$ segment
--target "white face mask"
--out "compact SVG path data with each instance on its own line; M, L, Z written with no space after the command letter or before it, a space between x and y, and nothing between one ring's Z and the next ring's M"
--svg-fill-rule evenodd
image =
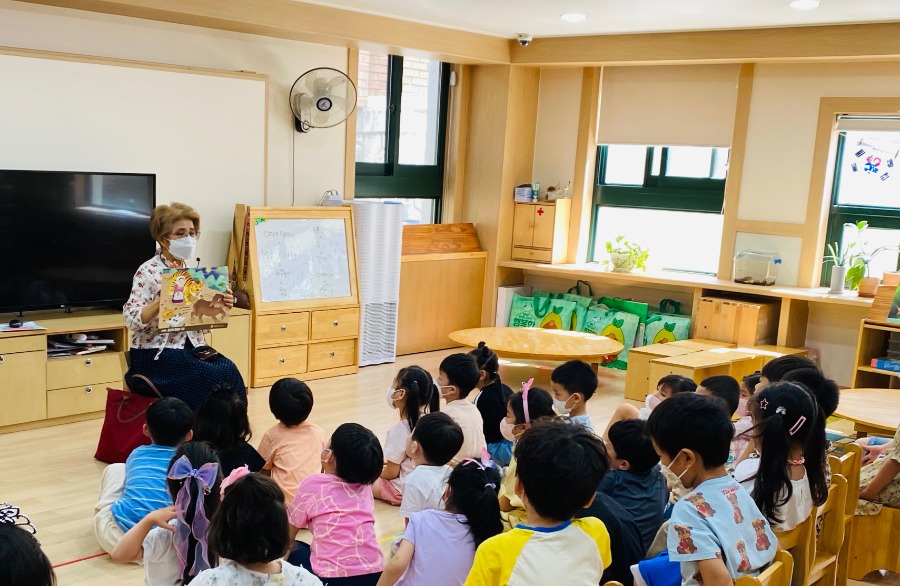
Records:
M168 248L169 251L172 256L179 260L185 261L191 259L195 256L195 251L197 242L196 238L190 236L186 236L181 238L170 240Z
M669 465L663 466L664 470L665 469L674 476L676 476L677 481L681 483L681 478L687 473L690 467L686 468L680 475L675 475L674 471L672 471L671 466L674 464L681 452L674 458L674 459L670 461Z
M386 393L386 399L387 403L392 409L396 409L397 407L395 403L394 395L397 391L397 389L389 388Z
M745 417L750 415L748 407L748 403L749 399L747 398L741 398L739 401L739 405L735 413L738 417Z
M512 442L516 442L516 437L513 432L515 425L510 423L504 418L499 422L499 427L501 435L507 440Z
M558 415L567 415L571 412L571 408L567 407L568 400L560 400L553 397L553 404L554 408Z
M654 393L647 396L645 400L645 406L651 411L661 403L663 399L662 399Z

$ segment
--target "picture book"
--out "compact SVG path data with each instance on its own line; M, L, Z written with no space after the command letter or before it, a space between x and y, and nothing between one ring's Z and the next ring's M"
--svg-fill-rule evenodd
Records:
M159 331L164 333L227 327L228 309L225 305L224 300L229 284L227 267L209 267L207 268L170 268L163 271L160 298Z
M870 362L871 367L883 370L887 370L893 372L900 372L900 361L891 359L887 357L881 358L872 358Z

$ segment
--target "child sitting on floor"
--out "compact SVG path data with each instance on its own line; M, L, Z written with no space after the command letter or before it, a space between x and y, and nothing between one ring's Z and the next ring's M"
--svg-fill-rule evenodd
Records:
M463 433L459 426L445 413L431 413L420 418L406 442L406 452L413 462L415 467L406 478L405 490L400 507L400 514L408 519L414 513L429 509L440 509L442 502L441 497L445 490L446 481L452 469L447 464L458 451L463 442Z
M336 429L321 456L323 473L311 475L303 481L290 508L290 523L297 529L308 528L312 534L312 545L298 542L288 561L312 570L315 575L325 580L329 586L375 586L384 566L384 559L375 536L374 503L371 486L378 478L383 466L383 453L377 438L369 429L354 423L344 423Z
M610 496L630 514L641 530L642 543L649 546L663 522L662 516L668 500L668 490L659 468L659 459L646 432L646 422L635 419L617 422L610 428L607 449L611 463L611 470L604 478L600 486L599 491Z
M56 577L50 562L36 537L37 531L27 516L22 514L19 508L9 503L0 503L0 566L3 570L0 584L11 586L25 585L32 586L57 586Z
M668 530L668 558L681 565L664 565L662 571L680 571L681 583L688 586L716 586L730 584L742 575L756 575L774 559L778 544L769 524L753 500L724 469L734 428L717 400L686 392L660 404L651 415L647 423L648 432L664 465L691 491L675 504ZM635 583L647 583L639 573ZM653 563L641 562L642 572Z
M220 385L217 389L210 393L196 413L193 427L194 431L193 441L209 441L219 454L220 471L224 477L228 475L235 469L246 465L251 472L258 472L265 466L265 461L255 448L248 443L252 436L247 411L247 404L227 385Z
M392 409L397 409L400 421L388 430L386 440L383 447L385 462L380 477L373 486L373 494L375 498L393 505L399 505L402 499L405 479L413 470L416 464L406 453L407 441L420 418L427 412L435 412L439 410L439 397L429 373L419 366L410 366L399 371L386 395L387 401Z
M554 400L554 407L558 415L568 416L568 423L581 425L590 431L594 431L591 421L586 409L586 403L593 395L598 385L598 377L589 364L579 360L571 360L555 368L551 375L551 390Z
M166 397L154 403L147 409L144 433L152 439L152 444L136 448L128 457L125 464L111 464L104 469L101 479L101 488L94 518L94 531L98 542L105 552L111 553L127 531L152 511L173 504L165 483L168 467L178 445L192 438L191 428L193 413L186 403L174 397Z
M269 405L272 413L280 422L267 430L259 443L259 453L266 461L262 471L270 475L281 488L288 503L292 501L302 481L309 476L321 471L320 455L325 446L325 435L321 427L307 420L313 408L313 396L309 387L303 382L293 378L282 378L271 387L269 395Z
M483 428L483 419L478 409L467 397L476 386L480 377L480 372L474 358L467 354L457 353L447 357L441 362L437 382L442 398L447 402L442 411L451 417L462 429L464 440L462 446L451 462L453 466L464 458L480 458L482 450L487 448Z
M512 443L500 434L499 425L506 415L506 404L513 391L500 380L499 372L499 359L495 352L489 349L484 342L480 342L477 348L469 353L474 358L480 371L480 377L476 386L479 391L474 401L483 419L483 429L488 451L495 462L501 466L508 466L512 453Z
M426 584L433 586L459 586L464 582L472 566L476 548L487 539L502 532L502 524L496 495L500 480L499 471L488 462L466 459L452 470L444 494L445 510L430 509L412 514L396 553L386 566L377 586L412 586Z
M749 432L755 441L759 456L745 459L734 469L734 476L753 497L758 506L775 529L785 531L792 529L808 518L814 506L823 505L828 495L828 483L825 476L826 458L825 418L811 393L801 386L793 383L783 382L770 385L755 395L751 405L755 426Z
M143 561L145 583L157 586L174 586L188 583L202 571L218 564L215 556L209 556L207 544L209 523L220 502L220 484L222 477L217 454L209 443L192 441L181 444L171 461L167 478L167 487L176 505L159 509L148 514L127 532L111 554L112 561L123 563Z
M663 377L658 381L655 392L648 395L645 399L645 406L639 409L628 403L622 403L617 407L612 416L603 435L604 439L608 439L609 428L618 421L630 419L638 419L647 420L653 409L669 397L682 393L696 391L697 385L693 380L681 375L671 374Z
M555 417L552 396L546 391L539 388L532 388L530 380L523 385L522 390L511 397L507 404L507 415L500 425L501 432L506 438L515 443L522 434L536 423L545 420L549 420ZM504 519L510 527L514 527L525 520L525 506L515 489L515 475L517 466L515 457L513 457L507 470L499 491L499 503Z
M250 473L235 479L229 486L230 478L223 482L224 488L221 505L212 519L209 532L210 554L221 559L218 566L202 572L191 582L191 586L258 586L264 584L276 584L280 586L322 586L322 582L303 567L296 567L283 559L291 545L290 529L282 491L274 481L258 474ZM236 470L234 476L240 476Z
M517 465L514 488L526 506L526 522L507 532L488 539L478 547L472 569L466 581L465 586L487 586L511 584L557 584L576 585L599 584L604 570L611 563L609 535L602 522L592 517L573 519L574 514L591 504L597 487L609 466L602 440L581 426L551 421L534 426L523 433L514 450Z
M741 397L740 385L733 377L725 375L719 375L706 378L698 385L696 392L701 395L715 397L720 401L726 413L732 420L735 426L735 431L730 447L729 458L726 464L726 470L732 471L749 440L745 433L752 425L752 419L749 423L742 419L734 420L740 407Z

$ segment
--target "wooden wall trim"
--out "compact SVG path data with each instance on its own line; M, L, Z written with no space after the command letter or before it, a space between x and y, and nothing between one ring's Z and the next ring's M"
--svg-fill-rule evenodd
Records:
M415 54L452 62L489 63L509 63L509 40L502 38L352 11L288 0L21 0L31 3L237 32L352 48L361 48L397 54Z
M828 97L820 99L819 111L806 213L805 232L802 243L800 257L800 268L798 274L798 287L817 287L821 276L822 265L833 181L836 147L836 135L834 131L836 117L840 114L900 114L900 97Z
M734 228L735 232L794 237L805 237L807 233L806 224L794 223L738 219L735 224Z
M355 154L357 127L357 120L358 108L355 109L345 123L345 144L344 167L344 189L342 194L344 199L353 199L355 195ZM359 50L351 48L347 52L347 74L358 90L359 72Z
M521 47L514 41L510 41L511 61L515 64L543 66L633 65L740 62L840 60L861 59L900 59L900 22L883 23L706 31L692 31L665 33L602 35L569 37L537 38L527 47Z
M602 69L598 67L584 68L583 74L573 187L569 226L567 263L581 263L587 260L592 215L594 178L596 169L597 145L602 79Z
M455 85L451 86L449 98L445 164L442 209L442 223L453 223L459 221L463 214L463 206L466 165L466 147L468 139L470 102L471 66L465 65L453 65Z
M729 166L725 190L723 227L718 272L718 279L730 279L732 275L736 230L741 189L749 121L754 71L754 64L743 64L740 69L738 77L738 89L735 112L735 118L730 149Z

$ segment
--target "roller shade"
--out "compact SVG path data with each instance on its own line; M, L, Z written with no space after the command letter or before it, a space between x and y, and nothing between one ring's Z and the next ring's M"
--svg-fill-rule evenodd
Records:
M896 132L900 131L900 116L869 116L847 115L838 117L834 128L839 132Z

